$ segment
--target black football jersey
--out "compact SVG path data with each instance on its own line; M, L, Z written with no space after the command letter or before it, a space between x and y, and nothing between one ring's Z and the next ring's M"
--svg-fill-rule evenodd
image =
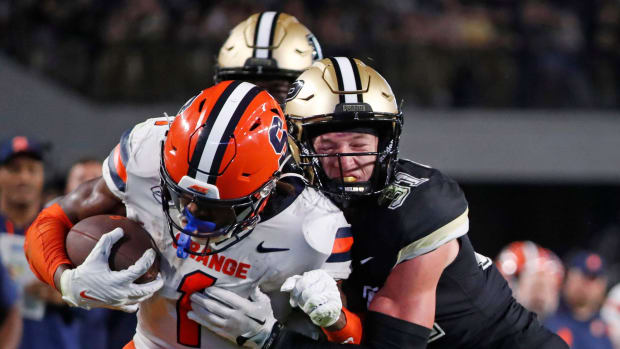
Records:
M443 272L438 284L435 322L429 341L428 348L493 348L502 347L501 342L507 335L519 332L532 325L540 327L534 316L515 301L507 284L490 259L475 253L467 236L468 226L468 205L463 193L456 182L445 176L437 170L405 160L398 160L395 182L386 189L380 198L366 198L356 203L354 209L345 209L345 216L352 226L354 236L353 255L353 272L343 285L349 309L355 312L364 313L373 296L383 285L392 268L399 263L433 250L450 240L457 239L461 247L456 258Z

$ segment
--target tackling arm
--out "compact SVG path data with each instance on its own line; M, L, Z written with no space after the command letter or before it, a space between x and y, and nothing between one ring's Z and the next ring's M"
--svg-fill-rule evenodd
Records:
M24 249L31 268L35 274L43 281L59 289L60 285L59 280L63 271L72 266L66 254L65 243L65 237L73 224L87 217L100 214L117 214L124 211L124 205L115 195L111 193L102 177L81 184L76 190L62 198L59 202L43 210L26 232L26 238Z
M301 335L287 330L282 330L271 349L293 347L300 349L327 348L406 348L417 349L426 347L428 336L434 321L435 312L436 288L440 277L443 271L456 257L460 247L455 239L433 251L403 262L394 267L384 285L371 302L364 327L365 339L363 344L357 345L328 343L319 343Z
M190 318L233 341L247 338L247 334L260 339L256 344L265 349L294 348L298 349L333 348L354 348L373 349L377 348L412 349L426 348L428 339L434 319L436 290L439 279L444 269L456 258L459 248L458 241L452 240L433 251L402 262L393 269L383 287L377 294L371 303L366 317L363 344L345 344L318 342L310 338L286 329L275 321L270 305L260 301L248 300L229 291L215 287L208 288L205 292L206 296L198 294L192 295L192 305L195 312ZM314 302L310 290L314 287L299 287L298 291L293 290L292 300L302 299L302 308ZM265 328L266 323L275 324Z

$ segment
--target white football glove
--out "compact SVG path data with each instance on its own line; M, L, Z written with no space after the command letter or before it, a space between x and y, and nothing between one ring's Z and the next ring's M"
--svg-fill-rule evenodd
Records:
M252 348L262 348L271 336L272 330L277 322L273 314L269 297L260 291L258 287L254 289L248 300L230 291L214 286L205 289L204 294L196 292L190 296L192 309L186 316L219 335L242 346Z
M342 302L339 289L334 279L324 270L319 269L306 272L302 275L296 275L288 278L283 284L281 288L281 292L290 292L290 304L293 308L297 306L307 314L315 325L322 327L328 327L334 324L340 317L342 306Z
M156 280L143 284L132 283L145 273L153 263L156 255L153 249L148 249L135 264L122 271L111 271L108 262L112 245L124 236L123 228L117 228L103 235L83 263L75 269L64 270L59 281L63 300L73 306L89 309L96 307L103 307L121 310L128 312L135 312L138 308L138 304L150 297L163 286L163 281L159 273Z

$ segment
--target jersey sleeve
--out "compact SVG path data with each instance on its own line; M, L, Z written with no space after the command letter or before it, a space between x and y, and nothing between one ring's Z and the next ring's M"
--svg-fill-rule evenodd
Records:
M353 238L350 225L346 220L342 212L326 198L322 194L318 194L312 206L310 214L305 218L304 227L304 236L306 240L314 250L327 257L321 268L327 272L335 279L347 279L351 272L351 250L353 243Z
M145 167L140 162L140 154L144 146L152 147L153 138L159 138L161 133L160 128L169 124L166 118L153 118L136 125L123 133L118 144L112 150L102 165L103 178L111 192L120 199L124 201L127 192L128 176L133 171L140 171L139 167ZM150 152L157 152L158 154L159 149L146 149Z
M125 131L122 135L120 141L113 149L103 163L102 168L103 177L108 187L113 194L124 201L127 182L127 167L130 160L130 138L135 127Z
M328 272L334 279L340 280L347 279L351 272L351 263L352 259L351 254L351 249L354 241L350 226L346 225L339 228L337 230L331 253L329 257L321 268Z
M430 169L428 180L422 182L419 186L410 188L411 192L400 208L402 216L406 217L401 228L405 230L401 244L402 248L398 252L396 264L416 257L434 250L442 245L467 233L469 228L468 211L467 202L462 191L456 182L440 173L439 171Z

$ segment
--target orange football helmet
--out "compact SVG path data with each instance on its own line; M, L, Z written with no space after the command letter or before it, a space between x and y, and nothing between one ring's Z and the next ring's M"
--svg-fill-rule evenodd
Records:
M177 246L177 254L184 259L189 254L207 255L219 252L248 235L259 220L259 216L274 188L287 153L287 132L285 119L279 105L268 92L250 83L238 81L225 81L203 91L185 104L171 124L162 148L160 172L162 183L162 203L172 236ZM205 246L199 253L199 246Z

